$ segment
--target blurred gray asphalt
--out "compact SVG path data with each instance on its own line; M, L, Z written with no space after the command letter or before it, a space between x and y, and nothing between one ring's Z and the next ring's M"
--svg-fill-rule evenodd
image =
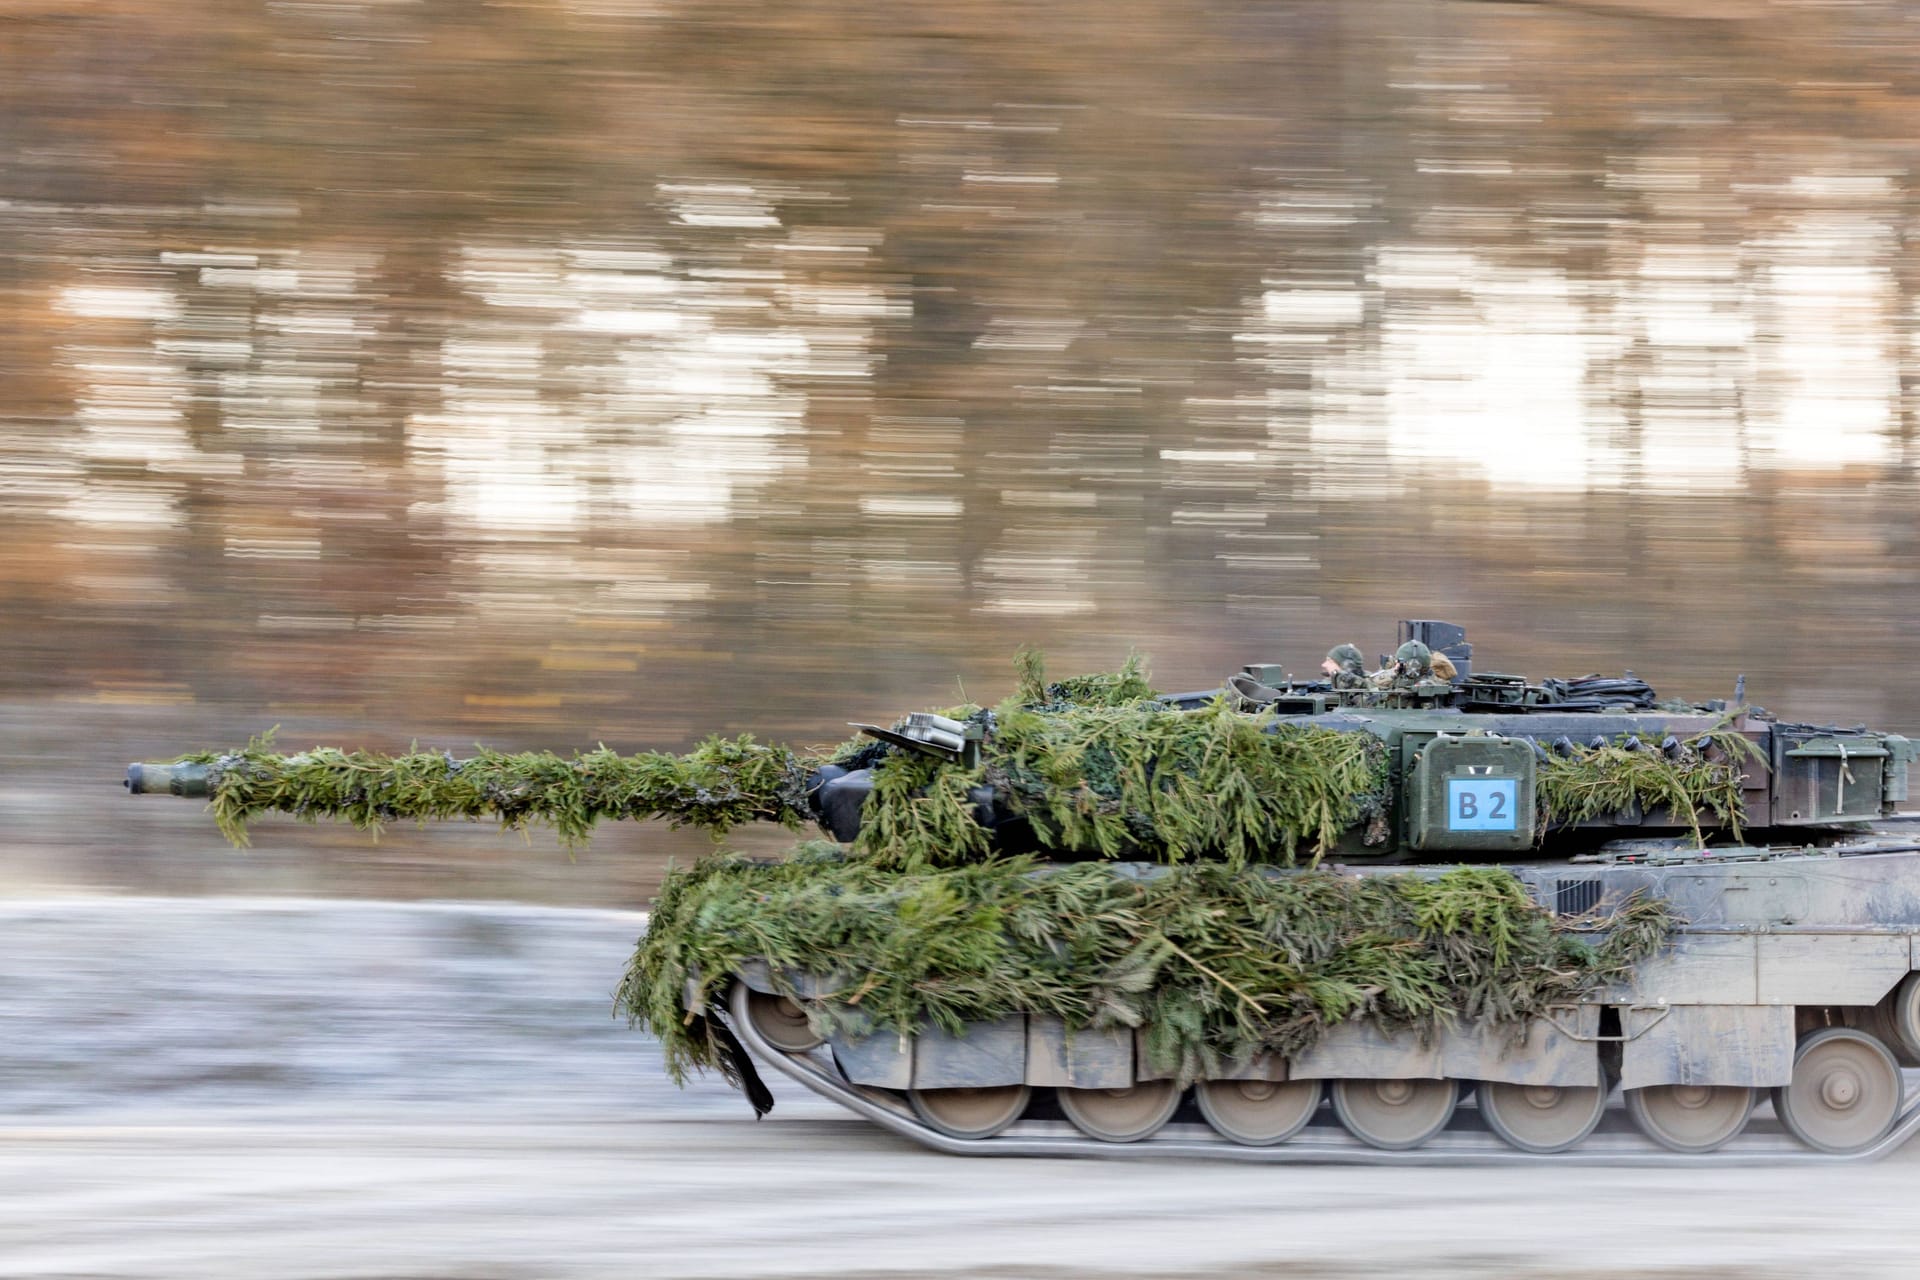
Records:
M389 1277L506 1280L537 1277L960 1276L1911 1276L1920 1248L1920 1149L1872 1166L1693 1170L1268 1168L1192 1162L972 1161L928 1154L783 1087L775 1115L756 1124L735 1094L714 1081L676 1091L660 1072L656 1045L611 1018L609 994L642 921L636 914L495 906L81 898L0 901L0 1276Z

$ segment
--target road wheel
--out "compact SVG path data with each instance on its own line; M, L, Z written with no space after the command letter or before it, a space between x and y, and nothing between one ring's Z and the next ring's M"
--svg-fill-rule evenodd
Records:
M1279 1144L1298 1133L1316 1113L1324 1094L1321 1080L1290 1081L1282 1083L1259 1080L1213 1080L1200 1083L1195 1089L1199 1110L1214 1130L1239 1145L1264 1146Z
M1884 1136L1898 1117L1903 1099L1903 1082L1898 1064L1885 1045L1857 1030L1831 1026L1803 1036L1796 1051L1792 1082L1773 1091L1774 1108L1784 1127L1803 1143L1819 1151L1843 1155L1860 1151Z
M1024 1084L992 1087L909 1090L910 1106L924 1123L950 1137L973 1140L992 1137L1013 1124L1025 1110L1031 1094L1030 1088Z
M789 997L750 991L748 1003L749 1014L755 1029L775 1048L791 1053L804 1052L822 1043L822 1039L810 1030L805 1012L797 1002Z
M1171 1117L1178 1105L1181 1091L1172 1080L1141 1081L1125 1089L1081 1089L1063 1088L1058 1091L1059 1101L1069 1120L1085 1135L1104 1142L1123 1143L1139 1141L1159 1130Z
M1442 1130L1450 1120L1459 1098L1458 1082L1451 1080L1413 1079L1349 1079L1336 1082L1332 1089L1333 1106L1340 1121L1358 1140L1384 1150L1404 1150L1420 1146Z
M1726 1144L1745 1127L1754 1105L1755 1093L1751 1088L1735 1086L1668 1085L1629 1090L1625 1095L1628 1112L1640 1131L1659 1144L1675 1151L1694 1154L1712 1151Z
M1479 1109L1490 1130L1518 1150L1536 1153L1551 1153L1569 1149L1585 1139L1598 1124L1605 1110L1607 1091L1601 1087L1559 1087L1481 1082L1477 1090Z

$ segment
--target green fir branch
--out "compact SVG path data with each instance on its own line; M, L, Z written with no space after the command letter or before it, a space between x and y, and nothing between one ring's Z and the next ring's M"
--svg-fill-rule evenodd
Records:
M1336 1025L1355 1020L1426 1034L1456 1018L1519 1023L1619 979L1663 945L1677 922L1663 903L1639 897L1609 904L1604 916L1568 921L1537 905L1512 873L1493 867L1361 876L1193 863L1138 876L1101 863L1049 867L1018 857L947 869L898 872L847 858L834 845L810 844L775 865L719 855L669 875L617 995L619 1009L660 1036L673 1074L723 1065L700 1017L748 961L763 961L822 1033L846 1035L959 1028L1020 1012L1061 1018L1068 1028L1144 1028L1150 1065L1192 1078L1259 1051L1296 1056ZM795 974L815 975L823 995L793 987Z
M505 753L481 749L463 761L446 753L414 751L398 756L321 747L293 756L272 752L270 735L254 739L244 750L186 758L209 765L208 788L216 825L235 845L246 846L248 825L261 814L281 812L309 822L330 818L378 833L388 822L491 818L514 831L535 824L551 826L567 846L582 844L601 820L658 818L720 834L745 821L766 820L796 827L807 814L803 790L810 763L786 748L756 743L749 734L730 739L714 736L686 755L650 752L625 757L604 747L567 758L544 752Z
M1536 792L1542 811L1550 821L1567 825L1637 807L1644 811L1664 808L1689 826L1696 845L1703 843L1701 814L1711 814L1718 826L1728 827L1737 842L1745 814L1742 793L1748 768L1765 766L1762 754L1748 738L1722 724L1682 741L1677 760L1651 748L1628 749L1625 736L1600 747L1577 746L1569 756L1550 755L1538 765Z

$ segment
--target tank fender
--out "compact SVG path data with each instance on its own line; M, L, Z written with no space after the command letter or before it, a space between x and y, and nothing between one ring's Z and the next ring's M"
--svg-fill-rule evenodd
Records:
M1319 1042L1288 1065L1289 1078L1462 1079L1561 1087L1589 1087L1599 1078L1597 1035L1599 1006L1582 1006L1561 1011L1551 1020L1537 1019L1520 1029L1501 1023L1459 1023L1425 1039L1411 1031L1390 1036L1369 1023L1345 1023L1331 1029Z
M869 1087L905 1090L913 1085L913 1040L885 1030L862 1036L836 1035L828 1038L833 1055L845 1078L852 1083Z
M991 1087L1024 1084L1027 1073L1027 1036L1025 1015L1015 1014L992 1022L968 1024L961 1035L953 1035L937 1027L928 1027L914 1038L912 1048L913 1070L912 1088L923 1089Z
M773 982L769 966L762 960L749 960L742 964L734 975L751 990L761 994L770 995L780 994Z
M1412 1030L1390 1035L1370 1022L1345 1022L1330 1028L1321 1039L1289 1064L1290 1077L1297 1079L1369 1078L1374 1079L1438 1079L1443 1077L1440 1036L1423 1037Z
M1263 1081L1278 1083L1292 1078L1285 1059L1269 1053L1261 1053L1250 1057L1224 1063L1211 1078L1225 1080Z
M1036 1086L1111 1089L1129 1088L1135 1081L1135 1033L1130 1029L1083 1029L1069 1033L1060 1019L1046 1016L1028 1015L1025 1083Z
M957 1037L935 1027L908 1038L884 1029L865 1036L838 1034L828 1039L844 1077L854 1084L893 1089L933 1089L991 1087L1024 1084L1027 1074L1027 1018L1023 1015L1013 1015L993 1022L971 1024Z
M733 976L753 991L767 995L793 995L809 999L817 999L841 990L848 985L847 976L841 973L817 974L785 967L779 973L780 982L776 982L772 969L763 959L752 959L741 963Z
M1912 940L1905 934L1838 932L1770 933L1758 938L1758 999L1771 1004L1838 1005L1874 1005L1896 986L1911 968Z
M1265 1081L1279 1083L1295 1078L1286 1060L1273 1054L1259 1053L1245 1058L1222 1062L1210 1079ZM1138 1029L1133 1032L1134 1081L1138 1082L1177 1078L1177 1064L1157 1064L1148 1049L1146 1030Z
M1535 1019L1519 1027L1481 1022L1458 1024L1442 1035L1441 1064L1446 1078L1535 1086L1590 1087L1600 1079L1598 1041L1600 1006L1582 1005L1555 1011L1550 1018Z
M1623 1009L1622 1088L1631 1089L1672 1084L1743 1086L1762 1088L1785 1086L1791 1080L1796 1042L1794 1006L1696 1005Z

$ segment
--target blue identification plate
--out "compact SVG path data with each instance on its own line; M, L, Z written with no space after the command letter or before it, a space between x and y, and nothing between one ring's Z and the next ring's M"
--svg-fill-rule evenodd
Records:
M1470 777L1447 779L1448 831L1516 831L1517 779Z

